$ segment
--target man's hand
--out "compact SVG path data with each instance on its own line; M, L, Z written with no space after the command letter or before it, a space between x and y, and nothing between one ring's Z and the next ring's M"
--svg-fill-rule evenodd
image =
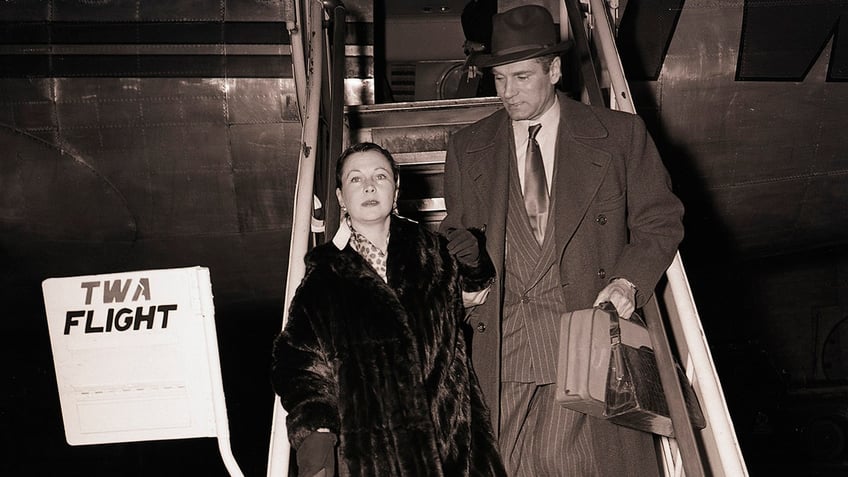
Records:
M460 228L448 228L445 235L448 240L447 248L449 252L456 257L458 261L467 266L475 267L479 264L480 250L480 246L478 240L469 230Z
M625 319L629 319L635 309L635 299L636 289L630 282L622 278L617 278L604 288L599 294L593 306L596 306L601 303L607 301L611 302L615 307L620 317Z

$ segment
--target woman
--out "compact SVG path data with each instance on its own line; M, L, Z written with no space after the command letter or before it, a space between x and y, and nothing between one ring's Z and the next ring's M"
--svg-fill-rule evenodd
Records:
M300 476L310 476L326 467L328 476L333 474L333 444L338 443L339 475L398 476L479 476L504 475L486 408L470 362L462 329L464 314L463 295L487 290L495 271L478 236L467 230L453 230L444 238L413 222L393 214L398 192L398 168L390 153L374 143L361 143L348 148L338 159L335 192L345 217L333 242L319 246L307 255L307 272L293 300L285 329L274 342L273 383L286 411L289 440L296 451Z

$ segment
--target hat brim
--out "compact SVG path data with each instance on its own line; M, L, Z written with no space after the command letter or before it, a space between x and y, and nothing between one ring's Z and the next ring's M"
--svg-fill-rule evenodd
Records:
M573 40L568 40L543 48L525 50L504 55L492 54L480 54L475 59L475 66L482 68L492 67L525 60L562 52L569 50L573 44Z

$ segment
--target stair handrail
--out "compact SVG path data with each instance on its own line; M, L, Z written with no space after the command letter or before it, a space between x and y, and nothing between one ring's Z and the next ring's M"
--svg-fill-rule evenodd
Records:
M708 425L712 427L712 432L720 466L726 476L749 476L726 402L721 384L715 372L715 366L682 262L679 251L666 272L668 287L664 294L665 300L672 302L677 312L677 323L683 336L697 383L701 405Z
M324 180L325 196L321 198L323 202L325 239L329 241L333 233L338 228L339 218L339 208L335 198L335 160L341 155L344 141L344 110L345 106L344 87L344 80L346 71L345 62L346 9L342 0L323 0L324 6L331 14L333 30L330 67L327 72L330 78L329 137L325 168L326 176Z
M297 9L295 29L301 30L308 28L305 39L308 53L307 63L302 70L311 73L298 79L307 81L305 114L302 124L301 139L290 242L284 301L282 327L285 327L292 298L305 273L304 258L309 246L313 205L313 193L320 111L323 51L323 39L322 26L324 12L320 0L305 0L304 5L305 13ZM291 449L287 434L285 419L286 413L281 404L279 396L275 395L267 470L267 477L288 476Z
M670 415L674 424L675 438L678 445L675 452L664 452L666 471L674 475L679 473L681 465L686 476L693 477L701 477L705 475L703 459L697 443L683 395L677 379L671 354L668 335L665 331L661 313L654 298L645 311L655 348L655 354L660 371L662 385L668 400ZM610 108L637 115L620 59L608 15L608 8L604 0L589 0L589 12L593 21L593 34L600 49L598 58L607 69L610 82ZM670 446L667 438L660 438L664 448ZM673 296L671 305L678 306ZM679 453L680 459L675 459Z
M580 5L580 0L563 0L563 7L560 13L566 13L565 17L573 37L574 44L572 54L577 61L582 83L581 99L593 105L602 106L604 103L592 53L589 42L589 36L583 21ZM565 25L561 25L561 29L565 29Z
M676 313L669 313L669 320L677 320L672 327L681 330L697 383L697 389L706 420L713 433L722 471L728 476L747 476L748 474L722 389L706 339L679 251L666 272L668 286L664 294L666 306L673 306ZM637 114L623 69L608 15L606 0L588 0L594 16L594 31L600 51L600 59L607 68L611 85L611 108Z
M301 10L301 1L293 1L295 18L294 20L286 21L286 28L289 34L295 91L295 97L298 107L298 118L302 125L306 116L307 100L307 89L306 62L304 50L302 30L300 26Z

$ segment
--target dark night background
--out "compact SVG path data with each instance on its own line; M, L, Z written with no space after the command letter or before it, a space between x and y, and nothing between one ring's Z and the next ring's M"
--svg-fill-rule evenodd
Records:
M268 374L271 341L280 328L300 131L286 28L287 3L278 0L145 2L136 0L0 2L0 302L3 306L3 391L0 395L0 474L14 476L108 476L227 475L214 438L73 447L66 444L40 285L48 277L202 265L211 268L221 360L233 452L246 476L265 475L273 401ZM627 1L618 42L637 108L651 130L686 209L686 236L680 251L750 475L848 476L848 143L842 130L848 105L848 48L844 31L848 10L843 1L660 0L652 4ZM410 18L423 2L387 2L385 14L401 26L383 32L387 44L378 46L371 1L350 1L348 45L362 43L384 53L391 67L400 53L423 63L437 43L391 41L404 35L422 35ZM449 43L458 30L458 14L423 23ZM372 58L348 56L348 77L370 78L376 68ZM448 2L457 12L465 1ZM523 2L501 0L500 7Z

